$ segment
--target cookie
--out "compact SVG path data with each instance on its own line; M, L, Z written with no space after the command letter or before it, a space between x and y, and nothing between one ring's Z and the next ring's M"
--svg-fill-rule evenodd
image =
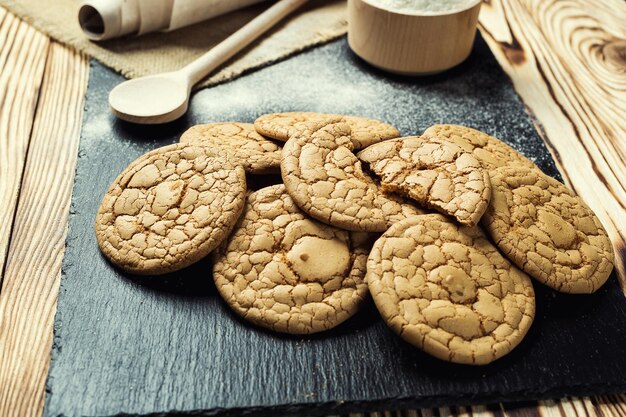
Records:
M478 130L458 125L438 124L430 127L424 131L423 136L434 137L440 137L456 144L464 150L468 152L472 152L477 159L482 163L483 167L489 170L499 167L512 165L525 167L539 169L534 163L522 154L503 142L496 138Z
M265 114L256 119L254 123L254 127L258 133L267 137L284 142L288 140L291 135L301 134L301 128L306 126L309 122L317 123L321 122L328 123L336 123L342 121L342 116L322 113L310 112L286 112L284 113L279 113Z
M286 113L279 113L269 114L259 117L254 124L258 132L271 138L283 141L287 141L291 135L295 135L300 134L303 126L302 123L311 122L324 122L328 123L345 122L351 127L351 139L355 149L362 149L372 144L401 136L400 132L394 127L379 120L364 118L364 117L308 112L288 112Z
M116 179L104 196L96 217L96 235L101 251L112 263L127 272L144 275L157 275L179 270L203 258L222 242L234 226L243 209L246 186L245 172L242 167L232 165L226 155L212 148L176 144L153 150L132 162Z
M355 149L363 149L373 144L383 141L399 137L400 133L398 129L390 125L379 120L347 115L342 118L351 128L351 139Z
M226 302L238 315L255 324L275 331L294 334L305 334L323 331L335 327L357 312L367 294L367 286L364 280L366 259L371 246L363 234L347 232L321 223L309 218L299 209L287 193L283 185L274 185L251 194L247 201L244 214L229 240L215 251L213 275L218 291Z
M367 262L367 282L374 301L382 317L389 326L405 340L441 360L464 364L481 365L489 363L509 353L523 338L531 326L535 311L535 301L533 287L529 277L506 260L478 227L459 226L440 214L430 214L408 218L395 224L375 242Z
M287 190L297 205L310 216L324 223L352 231L381 232L387 229L392 223L408 216L424 212L410 204L402 203L399 198L387 196L381 192L375 182L362 171L361 163L352 152L353 145L350 139L350 127L345 123L309 123L309 129L300 135L293 136L285 143L281 164L281 174Z
M452 143L437 137L432 138L411 136L387 141L372 145L359 153L357 157L368 165L371 171L381 178L382 190L386 192L395 192L409 197L421 204L456 218L462 224L473 226L477 224L486 209L491 196L491 187L488 173L473 154Z
M614 253L610 239L593 211L578 197L558 181L536 170L515 166L497 168L491 173L492 187L492 200L483 218L482 224L506 256L527 273L544 284L558 291L569 293L593 293L605 283L613 269Z
M224 151L235 165L242 165L246 172L253 174L277 174L280 170L280 162L282 146L262 136L256 132L253 124L231 122L233 123L213 123L193 126L182 134L180 142L200 145L210 147L218 147Z

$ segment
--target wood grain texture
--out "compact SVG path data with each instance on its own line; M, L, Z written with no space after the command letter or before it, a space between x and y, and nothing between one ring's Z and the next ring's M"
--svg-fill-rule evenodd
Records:
M593 405L596 410L596 415L599 417L603 417L607 416L614 417L622 417L626 416L626 394L620 394L611 396L593 397L591 400Z
M483 405L467 407L444 407L428 409L389 411L370 413L350 413L348 417L622 417L626 416L626 395L611 395L613 396L580 397L565 398L558 400L540 401L536 403L520 403Z
M37 416L41 414L53 335L53 326L67 227L67 223L88 73L88 61L85 56L76 53L59 44L52 44L49 50L38 107L35 117L10 244L0 299L0 416ZM23 86L15 94L26 93L30 90ZM11 121L19 120L13 109ZM42 56L47 55L40 50Z
M501 65L513 81L515 88L533 115L535 124L554 157L566 183L580 195L598 215L607 229L616 249L616 266L622 289L626 295L626 31L626 3L622 0L569 0L565 1L525 0L490 0L484 4L480 17L481 32Z
M49 42L48 38L15 17L0 7L0 195L2 199L0 206L0 275L4 266L20 185L33 119L34 112L42 79Z

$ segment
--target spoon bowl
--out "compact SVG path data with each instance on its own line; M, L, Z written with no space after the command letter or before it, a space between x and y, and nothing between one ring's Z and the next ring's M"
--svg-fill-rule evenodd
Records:
M187 111L189 100L190 84L184 79L177 77L177 73L167 73L139 78L126 81L115 87L109 95L109 104L113 113L120 119L139 124L153 124L170 122L180 117Z

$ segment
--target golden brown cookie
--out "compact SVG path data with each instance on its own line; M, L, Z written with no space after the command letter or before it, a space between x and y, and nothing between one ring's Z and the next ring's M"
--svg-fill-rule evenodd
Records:
M303 123L316 122L334 123L343 121L349 125L351 129L351 139L355 149L362 149L372 144L401 136L400 132L394 127L379 120L365 118L354 116L330 114L310 112L288 112L286 113L277 113L264 115L260 117L255 121L254 125L258 132L266 136L283 141L287 141L291 135L296 135L302 133Z
M280 164L282 145L265 138L256 132L253 124L246 123L229 122L231 123L213 123L193 126L184 132L180 139L180 143L188 143L211 147L218 147L224 150L233 164L242 165L247 172L254 174L275 174L280 172Z
M468 152L472 152L477 159L483 164L483 167L489 170L502 166L514 165L537 169L539 169L534 163L522 154L503 142L496 138L478 130L458 125L438 124L430 127L424 131L423 136L438 137L445 139L458 145L464 150Z
M491 173L492 187L492 200L483 218L482 224L506 256L527 273L553 289L569 293L593 293L605 283L613 269L614 255L612 244L599 220L590 208L577 196L558 181L536 170L515 166L497 168Z
M355 150L363 149L373 144L383 141L399 137L400 133L398 129L390 125L379 120L347 115L342 118L351 128L351 139Z
M387 141L372 145L362 151L357 155L360 160L368 164L370 170L381 178L382 190L386 192L395 192L409 197L421 204L456 218L462 224L473 226L477 224L486 209L491 196L491 187L487 171L483 169L481 164L473 155L454 144L438 137L422 137L412 136Z
M288 140L291 135L299 134L307 123L335 123L343 121L340 115L311 112L287 112L283 113L275 113L262 115L254 121L254 127L258 133L267 137L285 142Z
M176 144L153 150L132 162L117 178L104 196L96 217L96 235L101 251L111 262L127 272L144 275L157 275L179 270L203 258L219 245L234 226L243 209L246 186L245 172L241 166L233 166L222 152L205 147Z
M243 318L255 324L275 331L296 334L307 334L327 330L343 322L357 312L367 293L367 286L364 280L366 259L371 246L363 234L347 232L318 222L307 217L295 204L282 185L274 185L257 191L249 196L243 216L229 239L215 251L213 275L218 291L231 308Z
M380 191L374 181L362 171L361 163L352 152L353 145L350 139L350 127L345 123L327 123L309 123L309 130L304 131L301 135L293 136L285 143L281 164L281 174L287 190L297 205L308 214L318 220L334 226L353 231L378 232L386 230L390 224L408 216L423 213L420 209L403 202L397 197L387 196Z
M529 277L508 262L489 241L478 227L459 226L442 215L430 214L408 218L395 224L376 241L367 261L367 282L376 305L386 323L405 340L439 359L457 363L480 365L489 363L509 353L523 338L531 326L535 311L534 291Z

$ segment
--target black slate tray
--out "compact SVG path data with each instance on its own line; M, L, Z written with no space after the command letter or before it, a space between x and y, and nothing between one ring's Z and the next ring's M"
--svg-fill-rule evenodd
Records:
M117 121L108 113L107 92L123 78L95 63L92 67L55 328L55 335L44 416L181 415L191 412L195 415L258 415L303 414L320 415L345 412L536 399L555 396L626 392L626 302L614 277L594 296L562 296L536 283L538 315L528 336L512 354L486 367L452 366L429 357L396 337L383 323L372 305L334 331L308 338L279 336L250 326L239 320L221 301L212 282L208 260L165 278L133 278L113 269L99 254L93 231L94 216L105 190L122 169L139 155L151 149L174 142L182 131L194 123L236 120L249 121L266 112L300 110L349 113L380 118L397 125L405 135L418 133L435 122L460 123L482 129L506 140L529 156L548 174L559 177L554 165L513 88L480 38L474 52L464 65L439 76L416 79L393 77L369 68L351 54L343 39L195 95L189 114L184 119L162 127L140 127ZM260 182L270 183L276 179L266 178Z

